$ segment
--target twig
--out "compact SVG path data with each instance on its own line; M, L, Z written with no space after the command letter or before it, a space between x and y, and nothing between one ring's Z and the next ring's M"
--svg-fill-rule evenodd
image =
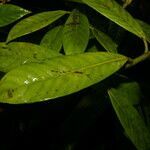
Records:
M143 39L144 44L145 48L145 53L147 53L149 51L148 44L147 40L145 39Z
M133 59L129 58L127 64L126 63L125 68L130 68L145 60L150 58L150 51L147 52L138 57Z

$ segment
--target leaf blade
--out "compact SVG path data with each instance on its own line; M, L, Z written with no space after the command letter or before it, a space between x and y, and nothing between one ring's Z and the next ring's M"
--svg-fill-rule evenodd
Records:
M61 50L62 46L62 36L63 26L58 26L54 28L46 33L42 39L40 45L48 48L51 49L56 50L54 51L59 52Z
M132 97L130 97L130 102L127 95L129 93L126 93L125 95L125 91L122 91L123 87L122 89L116 88L118 89L113 88L108 91L108 93L110 98L113 106L118 117L127 135L138 150L148 150L150 147L150 141L149 143L150 135L149 131L147 128L143 120L137 111L133 106L133 103L135 103L135 100L132 100ZM123 93L124 93L123 96L122 93ZM121 90L121 93L120 92Z
M0 27L2 27L12 23L26 15L30 13L30 11L24 9L18 6L10 4L6 4L4 5L0 5Z
M66 55L75 54L84 52L88 43L90 31L89 30L89 23L87 17L83 14L81 13L77 10L73 10L66 22L65 25L63 32L63 44L64 50Z
M101 14L105 16L107 18L114 22L125 29L134 34L137 35L137 36L145 39L145 35L141 27L137 21L124 9L115 1L113 0L81 0L90 7L91 7Z
M140 25L142 28L146 36L146 40L150 43L150 25L145 22L141 20L137 20Z
M13 42L6 45L5 43L1 43L0 46L0 71L5 72L7 72L15 68L24 64L30 63L33 62L40 62L46 59L49 59L60 55L60 54L55 52L55 51L41 47L38 45L30 43L22 42Z
M94 35L97 40L108 52L117 53L117 49L118 45L107 35L99 30L98 30L94 28L92 30Z
M47 26L55 21L67 13L67 12L62 10L59 10L55 11L48 11L40 13L34 15L29 17L22 20L13 27L9 33L7 40L7 42L8 42L24 35L26 35L30 33L34 32Z
M108 53L98 52L96 53L87 53L75 55L63 56L55 58L54 57L51 61L47 61L39 64L37 63L33 63L28 65L24 65L16 69L11 71L6 75L4 77L0 82L0 101L6 103L31 103L55 98L67 95L76 92L94 84L101 81L115 72L122 67L127 60L125 56ZM16 77L17 74L17 79ZM62 87L63 84L63 89Z

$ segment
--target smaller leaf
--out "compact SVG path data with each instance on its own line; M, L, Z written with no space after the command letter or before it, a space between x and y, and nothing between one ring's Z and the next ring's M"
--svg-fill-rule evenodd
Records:
M120 94L121 95L130 101L132 105L138 105L140 103L141 95L140 87L138 83L136 82L135 82L131 81L133 82L128 82L122 83L118 86L117 90Z
M35 44L23 42L13 42L6 45L5 43L1 43L0 46L0 71L5 72L7 72L19 66L27 63L36 62L40 62L46 59L47 59L61 55L57 53L56 52L49 49L43 48L45 47L40 47L40 46Z
M150 140L149 142L150 137L150 133L144 122L142 118L139 114L137 110L133 107L133 103L140 99L138 97L136 94L137 94L137 90L133 88L135 85L130 88L130 86L128 85L123 86L125 85L122 86L117 88L113 88L108 91L112 104L119 119L127 135L136 147L139 150L149 150L150 148ZM134 99L137 97L139 99ZM129 91L129 96L128 94ZM133 92L132 94L130 93ZM130 85L132 85L131 83Z
M27 10L15 5L10 4L6 4L4 5L0 5L0 27L2 27L14 22L15 21L26 15L30 13L31 12Z
M58 10L56 11L48 11L40 13L34 15L29 17L22 20L18 23L11 29L7 39L7 43L8 42L24 35L26 35L30 33L34 32L43 28L47 26L55 21L67 13L67 12L62 10Z
M107 35L101 31L94 28L92 30L94 35L97 40L108 52L117 53L117 49L118 45Z
M57 52L59 52L61 50L62 46L62 36L63 26L58 26L54 28L53 29L46 33L41 42L40 45L56 51Z
M63 33L63 43L65 54L69 55L72 54L83 53L85 50L87 46L89 38L90 33L89 26L88 18L83 14L77 10L73 10L66 22L65 25Z
M117 24L130 32L140 37L145 39L145 35L141 27L137 21L124 9L114 0L81 0L90 7L92 8L101 14Z

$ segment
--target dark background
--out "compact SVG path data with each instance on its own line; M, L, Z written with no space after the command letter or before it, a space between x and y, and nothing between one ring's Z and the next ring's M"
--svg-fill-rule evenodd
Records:
M41 103L22 105L16 105L0 104L0 150L9 150L13 149L20 150L30 149L55 150L93 150L135 150L134 146L130 142L123 134L123 130L107 97L105 97L105 92L100 95L96 88L103 85L97 85L74 94L61 98ZM11 0L10 3L15 4L32 11L35 13L47 10L54 10L61 9L70 10L76 6L71 3L65 2L62 0ZM123 73L132 79L138 81L143 92L143 100L146 104L150 97L149 92L149 86L150 82L149 77L149 61L146 61L124 72ZM140 39L125 31L122 37L122 39L117 41L120 45L120 51L125 54L131 57L134 57L142 53L143 49L143 44ZM128 11L135 17L145 21L145 22L150 23L150 0L134 0L133 4L128 7ZM92 10L83 6L75 5L80 9L87 13L89 17L93 18L92 23L97 22L99 15ZM116 35L108 30L108 34L117 39ZM3 33L4 39L9 28ZM99 23L102 24L107 20L102 17L103 22Z

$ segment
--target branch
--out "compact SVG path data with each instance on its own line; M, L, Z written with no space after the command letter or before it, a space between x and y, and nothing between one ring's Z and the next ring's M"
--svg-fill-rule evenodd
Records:
M150 58L150 51L147 52L138 57L133 59L129 58L129 59L126 65L125 64L125 68L130 68L143 61Z

